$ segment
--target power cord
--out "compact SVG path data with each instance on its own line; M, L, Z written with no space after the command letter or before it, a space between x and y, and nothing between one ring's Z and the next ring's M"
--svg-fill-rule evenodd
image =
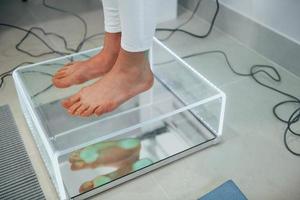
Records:
M27 29L17 26L5 23L0 23L0 26L3 26L12 28L25 32L26 34L16 45L15 47L18 51L28 55L31 57L40 57L45 55L54 54L62 55L66 55L69 53L58 51L51 47L47 42L34 32L33 31L34 29L43 30L41 31L47 35L49 34L50 35L52 33L46 33L43 29L39 27L35 27L28 29ZM29 51L24 50L19 46L29 37L27 36L31 35L33 36L44 44L50 51L37 55L35 55L29 52ZM60 37L62 37L61 35Z
M84 32L83 36L81 40L75 49L69 47L66 38L56 33L50 32L46 32L43 28L39 27L32 27L29 29L25 29L25 28L10 24L0 22L0 26L8 27L24 32L25 36L15 45L16 50L27 55L31 57L40 57L48 55L56 54L60 56L71 55L69 54L79 52L87 41L99 36L103 35L105 33L100 33L94 34L90 36L87 36L87 24L85 20L81 17L75 13L52 6L47 3L46 0L43 0L42 3L43 6L49 9L64 13L69 14L77 18L83 24ZM29 36L33 36L45 45L49 50L49 51L38 54L34 54L29 51L22 49L21 46ZM53 36L63 42L65 51L59 51L54 48L45 40L33 31L40 31L43 35L48 36ZM33 64L33 62L24 62L17 65L10 70L1 74L0 75L0 88L3 87L4 82L5 78L6 78L12 75L12 71L23 65ZM32 95L35 97L44 92L38 92L38 95ZM49 86L47 88L49 89L53 86ZM45 75L42 71L40 74ZM35 73L39 73L36 70ZM69 60L72 61L72 58ZM30 72L33 73L33 71Z
M182 32L194 37L203 39L209 36L214 26L217 16L219 12L220 5L219 4L219 0L216 0L216 9L211 22L210 26L208 30L204 35L200 35L192 33L181 28L188 23L193 19L200 6L200 4L202 0L198 0L194 10L193 10L192 14L186 21L175 28L157 28L156 31L166 31L171 32L168 36L162 39L159 40L164 41L165 41L171 38L174 33L177 32Z
M56 11L67 14L71 15L78 19L83 25L84 29L84 33L81 41L82 41L86 40L87 34L87 24L86 22L82 17L75 13L67 10L62 9L52 6L48 4L47 4L46 0L42 0L44 1L42 2L45 7L53 10ZM76 49L75 48L74 52L79 52L82 47L83 44L80 42ZM66 42L65 43L66 45Z
M273 91L283 95L291 99L292 100L288 100L282 101L273 106L272 112L277 119L282 122L286 124L286 126L283 137L285 148L291 153L296 156L300 156L300 153L295 151L289 146L287 142L287 138L289 134L296 136L300 136L300 133L298 133L292 129L292 125L298 122L300 118L300 99L286 92L279 90L260 81L256 76L256 75L261 73L272 79L273 81L277 82L281 82L281 77L278 71L275 67L268 65L254 65L250 67L250 73L241 73L235 70L230 63L228 57L224 51L218 50L214 51L209 51L192 54L181 57L182 59L209 54L219 54L223 55L228 66L233 73L239 76L247 77L251 77L254 81L260 85ZM199 0L196 5L195 9L194 9L192 14L189 19L174 29L166 28L159 28L155 30L160 31L170 31L171 33L165 38L160 41L165 41L171 38L171 37L176 31L185 33L195 38L199 38L201 39L205 38L209 36L214 26L216 18L219 12L220 5L218 0L216 2L217 7L210 26L206 34L202 35L198 35L182 29L180 28L191 21L197 11L198 11L201 0ZM295 109L287 120L285 120L279 116L278 112L278 108L287 104L296 104L297 108ZM274 72L276 76L274 76L264 69L268 69ZM170 61L166 61L165 64Z
M291 99L287 100L281 101L273 106L272 111L274 115L279 121L283 122L286 126L283 137L285 148L291 153L296 156L300 156L300 153L295 151L289 146L287 142L287 138L289 134L296 136L300 136L300 134L293 130L292 125L299 122L300 116L300 100L299 98L288 93L284 91L279 90L274 87L270 86L258 79L257 74L263 74L275 82L281 82L281 77L278 71L275 67L268 65L263 65L259 64L250 66L250 73L243 73L236 71L230 62L228 56L224 51L218 50L213 50L211 51L206 51L198 53L191 54L181 57L182 59L186 59L198 56L201 56L211 54L219 54L223 56L227 65L231 71L235 74L239 76L248 77L252 78L255 82L264 87L275 92L287 97ZM287 120L280 117L278 110L279 107L286 105L291 103L297 106L292 112L292 113ZM171 63L176 61L174 60L157 63L155 65L161 65Z
M4 79L9 76L11 76L13 71L19 67L25 65L33 64L33 62L24 62L22 63L21 63L17 65L11 69L5 72L0 75L0 88L2 87L4 83Z

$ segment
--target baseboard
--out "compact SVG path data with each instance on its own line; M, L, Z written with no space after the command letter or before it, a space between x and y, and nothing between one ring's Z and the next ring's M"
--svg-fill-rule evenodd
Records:
M291 72L300 77L300 43L289 38L277 32L271 28L251 19L221 3L220 4L220 11L218 16L216 22L215 26L228 34L229 34L250 48L256 51L267 58L282 66ZM197 15L207 21L211 21L211 16L215 9L216 5L215 0L202 0L200 9L197 13ZM183 6L188 9L193 10L197 1L198 0L180 0L179 3Z

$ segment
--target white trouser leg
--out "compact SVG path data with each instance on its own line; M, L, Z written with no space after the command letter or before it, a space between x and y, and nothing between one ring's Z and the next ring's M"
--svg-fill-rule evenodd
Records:
M121 47L125 50L131 52L138 52L147 50L151 47L155 31L156 23L156 12L155 14L157 4L157 0L119 0L119 11L121 23L122 36L121 39Z
M104 17L105 31L110 33L114 33L121 32L121 26L119 14L119 5L118 0L102 0L104 13Z

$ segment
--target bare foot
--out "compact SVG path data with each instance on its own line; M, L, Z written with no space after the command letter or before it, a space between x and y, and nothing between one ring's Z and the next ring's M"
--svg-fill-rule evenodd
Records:
M52 80L54 85L59 88L64 88L69 87L76 84L80 84L87 81L101 76L109 71L115 63L117 59L120 49L120 45L121 33L105 33L104 46L101 52L87 60L83 61L78 61L67 64L59 70L57 71Z
M127 52L121 49L118 59L112 70L100 80L89 86L82 89L77 93L66 100L62 102L63 105L71 115L86 117L94 114L99 115L112 111L129 99L140 93L145 91L152 87L153 83L153 76L148 59L144 52L133 53Z

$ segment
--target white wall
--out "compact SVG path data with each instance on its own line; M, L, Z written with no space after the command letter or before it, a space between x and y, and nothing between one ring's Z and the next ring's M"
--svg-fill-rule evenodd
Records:
M281 34L292 40L297 41L298 45L300 42L300 0L220 0L220 4L221 3L230 8L241 14L250 18L259 23L264 25Z

